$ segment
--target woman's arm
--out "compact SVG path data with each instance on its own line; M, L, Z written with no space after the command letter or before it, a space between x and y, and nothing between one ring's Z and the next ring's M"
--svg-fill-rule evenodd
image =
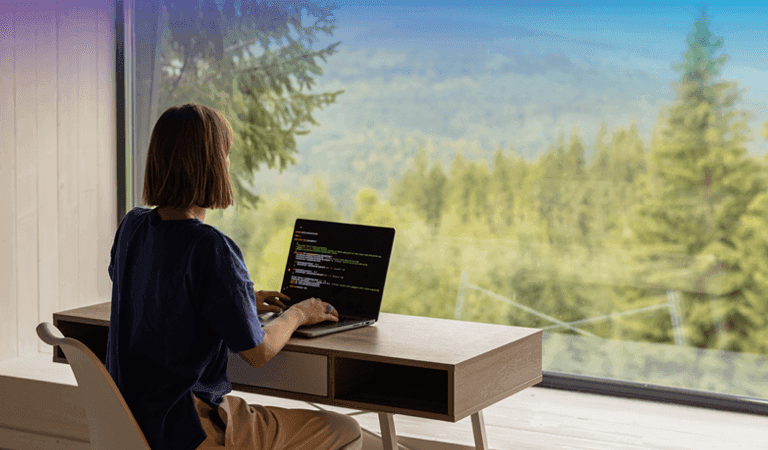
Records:
M287 310L264 327L265 336L261 344L251 349L237 353L253 367L260 367L281 351L295 330L302 325L309 325L328 320L329 321L338 322L338 311L334 308L331 314L327 313L327 304L314 297L296 304Z

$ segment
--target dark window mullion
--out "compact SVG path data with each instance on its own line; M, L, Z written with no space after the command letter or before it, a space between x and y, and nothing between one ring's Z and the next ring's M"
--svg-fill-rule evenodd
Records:
M115 11L115 65L116 71L115 76L116 90L116 165L117 199L117 224L121 222L127 211L127 186L126 147L126 109L127 95L125 75L125 43L126 37L124 0L116 0Z

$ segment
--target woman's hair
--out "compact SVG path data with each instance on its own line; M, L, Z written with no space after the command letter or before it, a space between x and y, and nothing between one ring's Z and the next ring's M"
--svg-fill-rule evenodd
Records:
M226 161L233 139L231 127L222 114L212 108L196 104L171 107L160 116L155 125L150 140L146 164L143 192L143 199L147 205L186 208L197 206L205 208L225 208L233 204L233 197L229 172Z

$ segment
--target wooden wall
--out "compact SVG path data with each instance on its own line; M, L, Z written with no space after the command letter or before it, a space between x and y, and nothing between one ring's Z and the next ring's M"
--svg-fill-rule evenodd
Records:
M34 329L42 321L52 322L53 312L110 300L111 285L107 272L111 245L116 226L115 40L114 3L107 0L56 2L0 2L0 360L27 355L38 351L51 352L51 347L41 342Z

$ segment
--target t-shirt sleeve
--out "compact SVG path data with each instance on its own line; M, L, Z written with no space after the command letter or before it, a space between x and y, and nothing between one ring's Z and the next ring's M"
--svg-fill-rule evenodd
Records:
M129 212L123 219L118 226L115 235L112 247L110 253L110 262L108 267L108 271L110 280L114 281L115 260L116 256L116 252L118 244L118 240L123 227L123 225L131 212Z
M243 259L242 252L234 241L222 234L212 231L204 237L194 251L187 276L193 291L191 295L196 301L196 307L201 316L205 318L231 351L237 352L250 349L257 346L263 341L264 333L258 318L254 288Z

